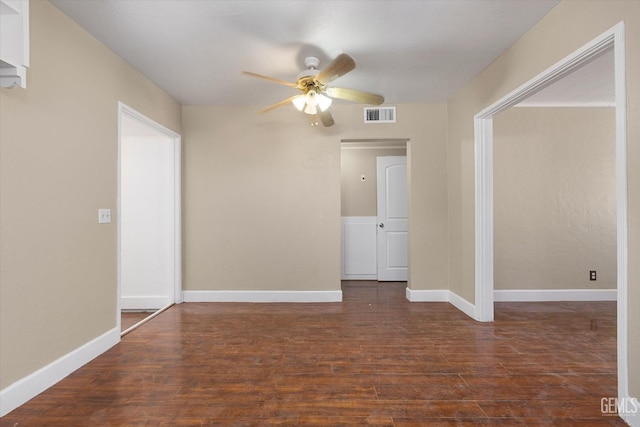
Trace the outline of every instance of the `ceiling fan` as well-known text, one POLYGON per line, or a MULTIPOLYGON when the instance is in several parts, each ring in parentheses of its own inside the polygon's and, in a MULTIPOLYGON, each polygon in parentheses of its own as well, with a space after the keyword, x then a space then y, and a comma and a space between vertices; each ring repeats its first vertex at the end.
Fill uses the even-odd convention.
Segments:
POLYGON ((247 71, 242 72, 247 75, 267 80, 300 90, 301 94, 295 95, 270 106, 260 111, 263 113, 267 112, 291 102, 300 111, 312 116, 312 126, 317 125, 319 117, 321 123, 326 127, 334 125, 334 119, 328 109, 331 104, 333 98, 347 100, 363 104, 380 105, 385 101, 383 96, 352 89, 329 87, 329 83, 354 69, 356 64, 352 57, 343 53, 338 56, 322 70, 317 69, 320 62, 317 57, 305 57, 305 65, 307 69, 299 72, 295 83, 293 83, 247 71))

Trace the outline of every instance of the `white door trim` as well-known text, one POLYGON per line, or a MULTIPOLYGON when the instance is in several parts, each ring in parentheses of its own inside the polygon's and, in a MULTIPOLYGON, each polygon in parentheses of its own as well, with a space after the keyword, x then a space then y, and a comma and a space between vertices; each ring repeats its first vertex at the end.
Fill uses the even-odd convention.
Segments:
POLYGON ((617 220, 617 307, 618 398, 628 397, 628 310, 627 306, 628 264, 627 179, 625 55, 624 23, 621 22, 612 28, 479 113, 475 117, 475 263, 475 318, 480 321, 491 322, 494 318, 493 267, 493 178, 492 174, 493 158, 493 116, 511 107, 535 92, 553 83, 605 50, 613 46, 615 67, 616 125, 616 198, 617 220))
POLYGON ((121 308, 121 214, 121 174, 122 130, 122 117, 125 116, 151 127, 172 139, 174 155, 174 232, 174 239, 173 294, 175 303, 182 303, 182 249, 181 244, 182 240, 181 231, 181 167, 182 161, 181 136, 173 131, 154 121, 148 117, 123 103, 118 101, 118 150, 117 173, 117 208, 116 212, 117 232, 117 313, 117 329, 121 329, 121 318, 120 314, 121 308))

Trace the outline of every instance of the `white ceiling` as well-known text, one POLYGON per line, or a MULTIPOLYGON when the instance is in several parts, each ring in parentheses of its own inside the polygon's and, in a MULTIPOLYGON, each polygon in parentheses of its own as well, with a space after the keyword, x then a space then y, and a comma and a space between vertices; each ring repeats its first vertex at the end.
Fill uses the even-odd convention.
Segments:
POLYGON ((52 0, 53 4, 120 56, 183 104, 271 104, 294 94, 291 88, 242 75, 242 69, 291 81, 303 67, 304 56, 318 56, 321 60, 320 69, 341 52, 349 53, 356 61, 357 68, 334 82, 335 86, 364 90, 385 96, 387 103, 444 102, 473 78, 555 6, 559 0, 397 0, 393 1, 329 0, 240 1, 206 0, 52 0))

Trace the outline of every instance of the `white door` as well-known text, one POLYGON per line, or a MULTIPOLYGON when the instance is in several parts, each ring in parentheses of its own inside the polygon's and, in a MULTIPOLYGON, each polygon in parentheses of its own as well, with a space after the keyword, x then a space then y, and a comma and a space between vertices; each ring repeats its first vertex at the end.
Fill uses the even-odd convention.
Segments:
POLYGON ((120 309, 151 310, 160 309, 175 302, 174 294, 176 271, 176 225, 175 138, 124 113, 121 117, 120 156, 120 309))
POLYGON ((406 156, 377 157, 377 250, 378 258, 377 267, 378 281, 406 281, 408 277, 408 234, 407 213, 408 209, 407 198, 407 177, 406 156))

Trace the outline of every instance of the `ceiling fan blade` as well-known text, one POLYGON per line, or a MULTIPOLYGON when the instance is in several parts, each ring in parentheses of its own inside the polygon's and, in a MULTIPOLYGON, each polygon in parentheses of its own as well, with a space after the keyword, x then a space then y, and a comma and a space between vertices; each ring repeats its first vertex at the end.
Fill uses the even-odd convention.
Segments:
POLYGON ((382 104, 384 101, 384 97, 380 95, 364 92, 357 90, 341 88, 331 87, 326 89, 326 93, 329 97, 352 101, 363 104, 378 105, 382 104))
POLYGON ((325 110, 318 113, 321 122, 322 122, 323 126, 328 127, 333 126, 334 122, 333 118, 329 110, 325 110))
POLYGON ((337 57, 321 71, 315 78, 316 81, 324 85, 328 84, 330 82, 354 69, 356 64, 352 57, 343 53, 337 57))
POLYGON ((297 84, 288 82, 278 79, 251 72, 247 71, 242 71, 242 73, 250 76, 259 78, 273 82, 291 87, 296 88, 297 88, 297 84))
POLYGON ((298 94, 272 105, 260 111, 260 113, 265 113, 284 105, 291 103, 292 100, 300 95, 298 94))

